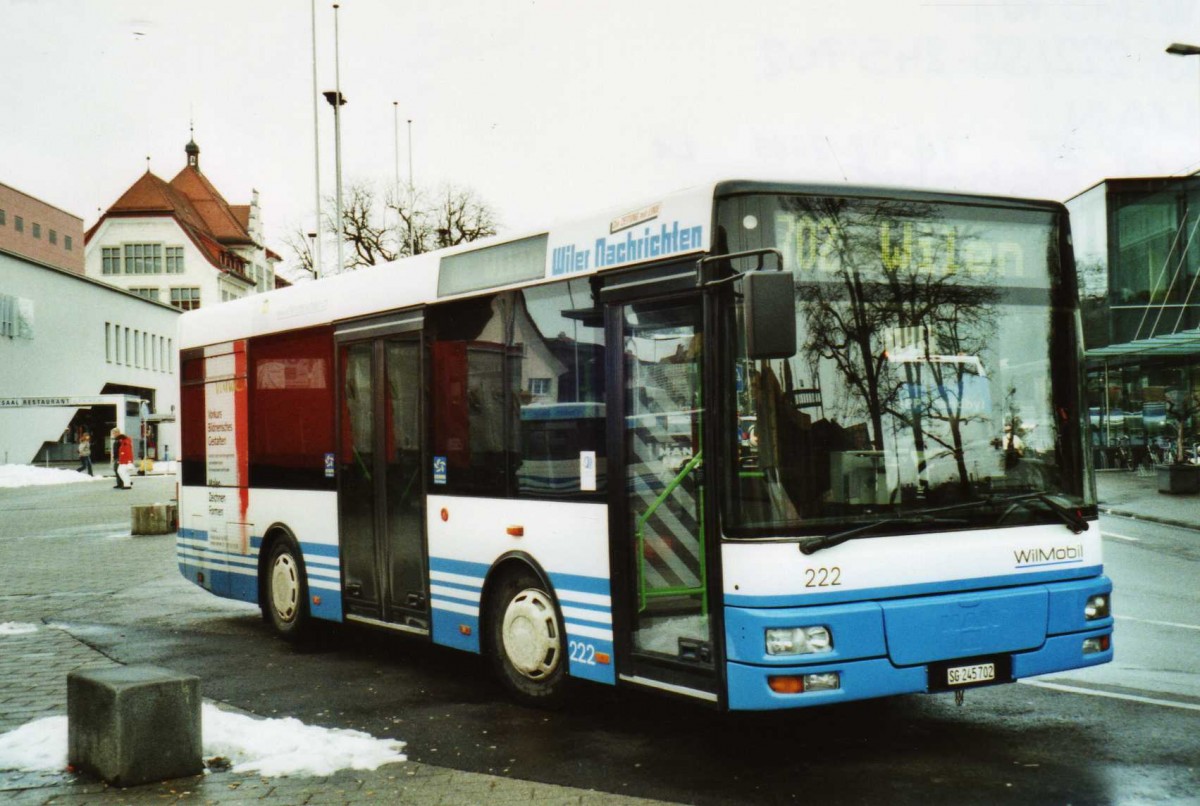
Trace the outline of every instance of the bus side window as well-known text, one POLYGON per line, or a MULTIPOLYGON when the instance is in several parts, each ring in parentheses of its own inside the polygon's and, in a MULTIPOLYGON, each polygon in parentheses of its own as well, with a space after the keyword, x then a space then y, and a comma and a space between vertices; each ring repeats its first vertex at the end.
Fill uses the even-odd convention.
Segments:
POLYGON ((511 349, 507 345, 513 294, 508 293, 446 303, 433 309, 431 316, 433 339, 432 406, 433 456, 446 459, 445 473, 434 477, 433 491, 496 497, 507 496, 509 488, 510 463, 508 447, 514 428, 505 401, 512 394, 505 386, 511 349))
POLYGON ((513 352, 521 356, 518 380, 520 462, 517 469, 517 494, 524 497, 572 497, 598 495, 606 490, 604 335, 601 312, 588 281, 579 279, 523 289, 513 318, 513 352))

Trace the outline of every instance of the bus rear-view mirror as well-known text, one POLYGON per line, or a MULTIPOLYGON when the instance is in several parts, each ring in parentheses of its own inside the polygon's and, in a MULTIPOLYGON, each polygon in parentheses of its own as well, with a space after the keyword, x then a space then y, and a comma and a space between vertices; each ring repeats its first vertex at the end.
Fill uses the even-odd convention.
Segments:
POLYGON ((791 272, 775 271, 751 271, 742 278, 746 334, 747 357, 753 360, 787 358, 796 354, 796 307, 793 278, 791 272))

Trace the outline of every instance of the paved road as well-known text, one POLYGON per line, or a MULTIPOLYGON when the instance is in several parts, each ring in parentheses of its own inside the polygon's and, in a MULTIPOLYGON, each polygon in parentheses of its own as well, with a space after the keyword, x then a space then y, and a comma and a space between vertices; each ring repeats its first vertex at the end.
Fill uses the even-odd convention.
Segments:
MULTIPOLYGON (((304 653, 271 638, 253 608, 217 599, 182 580, 174 569, 172 537, 129 538, 125 518, 130 501, 163 500, 174 489, 170 480, 153 480, 127 494, 98 488, 0 491, 0 511, 17 513, 0 524, 0 621, 30 621, 59 627, 7 639, 0 662, 0 732, 47 712, 61 713, 65 671, 84 661, 153 663, 200 675, 206 695, 263 716, 293 715, 313 724, 355 728, 408 741, 409 763, 385 768, 378 774, 266 781, 227 774, 113 795, 96 786, 60 779, 47 789, 26 788, 20 796, 30 803, 66 796, 73 799, 158 800, 187 790, 210 800, 243 802, 264 795, 278 802, 338 802, 406 799, 410 802, 610 802, 619 794, 691 803, 892 802, 989 802, 1038 803, 1183 802, 1200 790, 1200 701, 1146 664, 1136 686, 1075 676, 1061 683, 1107 695, 1103 697, 1021 684, 971 691, 962 709, 948 696, 916 696, 781 715, 721 715, 639 694, 590 687, 563 713, 549 714, 518 708, 504 699, 479 659, 389 636, 342 629, 304 653)), ((1154 591, 1196 578, 1197 559, 1187 552, 1196 533, 1163 536, 1141 532, 1106 538, 1120 616, 1125 600, 1132 618, 1155 615, 1154 591), (1176 565, 1181 581, 1155 572, 1176 565)), ((1124 662, 1123 634, 1155 625, 1119 621, 1118 660, 1124 662)), ((1136 657, 1156 657, 1154 643, 1132 651, 1136 657)), ((1104 529, 1117 534, 1130 524, 1106 520, 1104 529)))
MULTIPOLYGON (((273 686, 308 688, 289 671, 305 661, 289 654, 264 632, 255 608, 218 599, 183 580, 174 566, 174 535, 130 537, 130 505, 167 501, 174 497, 174 478, 151 477, 137 480, 131 492, 113 491, 109 480, 41 488, 0 489, 0 621, 39 625, 35 634, 0 636, 0 734, 40 717, 66 713, 66 674, 77 667, 161 660, 167 667, 189 672, 189 664, 174 664, 173 652, 183 644, 207 664, 201 683, 205 696, 261 716, 281 715, 285 709, 271 697, 273 686), (279 660, 256 661, 223 648, 218 634, 231 632, 247 637, 247 644, 270 648, 279 660), (235 677, 244 681, 245 696, 238 703, 222 698, 223 682, 235 677), (129 652, 115 650, 114 642, 128 641, 129 652)), ((253 803, 572 804, 646 803, 640 800, 502 776, 483 775, 436 763, 415 761, 384 766, 375 772, 344 771, 328 777, 265 778, 228 772, 122 790, 70 774, 0 774, 0 802, 21 804, 64 803, 146 804, 201 800, 206 803, 253 803)), ((328 714, 305 721, 331 727, 340 724, 328 714)), ((392 728, 375 735, 405 738, 392 728)))

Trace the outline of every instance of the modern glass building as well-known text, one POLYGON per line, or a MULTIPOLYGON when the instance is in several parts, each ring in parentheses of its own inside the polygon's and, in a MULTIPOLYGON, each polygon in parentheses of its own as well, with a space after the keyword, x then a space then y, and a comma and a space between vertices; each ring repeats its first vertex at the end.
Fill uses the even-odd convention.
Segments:
POLYGON ((1200 414, 1193 418, 1188 401, 1200 394, 1200 226, 1200 174, 1191 176, 1107 179, 1068 200, 1083 305, 1092 437, 1100 467, 1148 454, 1157 460, 1177 433, 1177 419, 1184 419, 1186 447, 1200 440, 1200 414))

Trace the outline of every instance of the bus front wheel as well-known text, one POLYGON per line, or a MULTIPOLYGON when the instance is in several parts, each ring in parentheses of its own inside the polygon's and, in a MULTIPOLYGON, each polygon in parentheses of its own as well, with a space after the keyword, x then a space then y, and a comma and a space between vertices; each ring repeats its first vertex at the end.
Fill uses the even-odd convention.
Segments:
POLYGON ((538 578, 526 570, 504 577, 492 601, 489 617, 491 657, 499 679, 514 697, 525 704, 549 707, 561 704, 567 683, 564 633, 554 598, 538 578))
POLYGON ((309 629, 308 592, 306 576, 300 553, 291 542, 285 539, 280 539, 274 543, 266 571, 266 588, 262 606, 264 612, 277 634, 289 641, 298 641, 305 637, 309 629))

